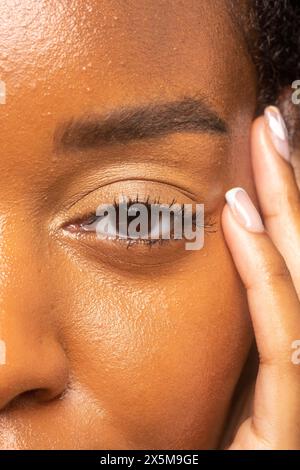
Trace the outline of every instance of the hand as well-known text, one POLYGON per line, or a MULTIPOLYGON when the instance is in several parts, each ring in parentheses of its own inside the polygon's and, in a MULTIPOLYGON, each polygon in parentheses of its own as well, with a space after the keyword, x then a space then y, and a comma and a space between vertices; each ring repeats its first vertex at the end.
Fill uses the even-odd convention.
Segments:
POLYGON ((258 449, 300 449, 300 366, 292 360, 294 342, 300 338, 300 194, 289 158, 287 135, 284 123, 277 108, 268 107, 264 117, 259 117, 254 123, 252 133, 252 160, 255 183, 261 211, 262 219, 245 191, 235 188, 226 194, 227 201, 222 216, 224 235, 236 266, 247 291, 248 304, 254 331, 259 358, 259 366, 250 416, 241 424, 228 448, 233 449, 253 450, 258 449))

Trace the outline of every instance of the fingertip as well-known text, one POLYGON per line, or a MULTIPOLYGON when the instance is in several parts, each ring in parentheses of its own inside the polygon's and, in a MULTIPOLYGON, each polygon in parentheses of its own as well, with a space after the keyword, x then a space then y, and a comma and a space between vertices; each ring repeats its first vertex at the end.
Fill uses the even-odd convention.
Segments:
POLYGON ((228 206, 231 212, 236 220, 242 227, 248 231, 257 233, 264 232, 264 226, 262 220, 258 211, 251 199, 246 190, 240 187, 236 187, 226 192, 225 197, 227 201, 228 206))

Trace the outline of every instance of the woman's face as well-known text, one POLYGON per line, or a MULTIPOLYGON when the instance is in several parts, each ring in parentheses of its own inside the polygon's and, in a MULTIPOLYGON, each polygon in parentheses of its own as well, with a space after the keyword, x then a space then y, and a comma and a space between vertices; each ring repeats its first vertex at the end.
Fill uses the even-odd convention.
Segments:
POLYGON ((209 448, 217 445, 233 391, 239 377, 251 343, 251 331, 244 292, 223 238, 220 221, 225 191, 234 186, 243 186, 253 195, 249 153, 249 131, 256 104, 255 74, 240 31, 224 1, 166 0, 157 3, 150 0, 60 1, 2 0, 0 8, 0 79, 6 83, 6 104, 0 106, 1 149, 0 170, 0 336, 6 347, 6 359, 0 367, 0 448, 107 448, 209 448), (179 240, 152 245, 135 244, 129 247, 122 242, 97 239, 95 234, 78 232, 72 222, 87 220, 101 203, 113 203, 120 196, 167 203, 204 203, 207 227, 203 249, 187 252, 179 240), (211 112, 226 123, 226 133, 204 125, 211 112), (184 122, 182 131, 173 132, 174 118, 184 122), (136 126, 149 137, 136 139, 136 126), (135 122, 133 113, 136 107, 143 110, 135 122))

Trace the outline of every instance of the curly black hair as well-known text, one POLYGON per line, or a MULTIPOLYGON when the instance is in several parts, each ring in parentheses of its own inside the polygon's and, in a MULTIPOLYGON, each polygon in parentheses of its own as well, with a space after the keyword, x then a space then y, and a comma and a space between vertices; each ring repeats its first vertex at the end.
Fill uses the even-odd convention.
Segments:
POLYGON ((300 79, 300 0, 252 0, 250 18, 251 22, 251 26, 254 32, 254 42, 250 46, 252 50, 252 54, 258 71, 259 91, 259 102, 261 106, 274 103, 278 98, 285 87, 290 87, 294 80, 300 79))
POLYGON ((248 0, 246 13, 247 27, 248 48, 253 59, 257 70, 258 92, 257 114, 261 114, 265 106, 272 104, 279 106, 285 117, 290 131, 291 143, 300 147, 300 106, 296 106, 292 103, 291 96, 293 92, 292 83, 300 78, 300 0, 248 0))

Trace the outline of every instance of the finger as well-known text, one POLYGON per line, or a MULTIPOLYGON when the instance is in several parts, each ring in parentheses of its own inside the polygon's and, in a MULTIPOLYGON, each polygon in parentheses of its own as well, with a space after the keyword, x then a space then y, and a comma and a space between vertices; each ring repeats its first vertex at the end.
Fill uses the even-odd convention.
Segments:
POLYGON ((284 258, 292 277, 297 291, 300 297, 300 194, 292 167, 289 163, 290 154, 286 127, 278 109, 272 106, 265 109, 265 116, 257 119, 252 127, 252 159, 255 182, 264 223, 274 243, 284 258))
POLYGON ((283 258, 274 245, 265 231, 259 215, 246 192, 238 187, 226 194, 228 203, 225 207, 222 216, 222 220, 224 235, 236 266, 247 291, 248 301, 259 352, 263 361, 272 362, 277 359, 276 354, 280 350, 287 354, 289 361, 291 341, 300 336, 300 304, 289 272, 283 258), (249 226, 245 227, 243 219, 249 226))
POLYGON ((228 203, 225 207, 222 216, 223 229, 226 240, 236 266, 247 291, 249 309, 253 324, 257 346, 260 358, 259 379, 256 387, 254 416, 261 432, 270 435, 281 430, 291 428, 291 423, 296 423, 295 413, 298 417, 300 413, 300 402, 299 398, 300 384, 300 373, 298 367, 291 362, 291 346, 294 340, 300 338, 300 303, 289 272, 284 260, 272 242, 264 228, 259 215, 246 192, 239 188, 235 188, 226 194, 228 203), (285 401, 285 397, 289 397, 289 401, 285 401))

